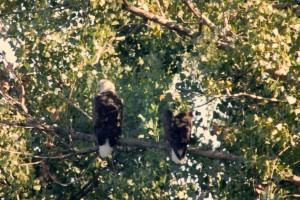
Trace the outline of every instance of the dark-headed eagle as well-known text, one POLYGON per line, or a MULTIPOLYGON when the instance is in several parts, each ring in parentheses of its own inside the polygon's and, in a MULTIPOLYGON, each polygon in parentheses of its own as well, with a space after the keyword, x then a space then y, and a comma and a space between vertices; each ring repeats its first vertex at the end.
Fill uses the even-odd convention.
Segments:
POLYGON ((116 143, 122 131, 123 109, 123 99, 119 98, 115 91, 115 86, 110 80, 103 79, 98 82, 97 86, 97 90, 96 94, 93 99, 93 119, 94 131, 96 135, 98 141, 99 149, 99 153, 102 158, 108 157, 112 153, 113 147, 116 143))
POLYGON ((164 129, 168 142, 169 142, 172 149, 171 157, 174 162, 182 164, 186 161, 187 146, 190 140, 191 135, 192 123, 193 117, 192 112, 189 108, 186 112, 182 112, 178 114, 174 117, 172 111, 168 110, 164 110, 163 117, 163 125, 164 129))

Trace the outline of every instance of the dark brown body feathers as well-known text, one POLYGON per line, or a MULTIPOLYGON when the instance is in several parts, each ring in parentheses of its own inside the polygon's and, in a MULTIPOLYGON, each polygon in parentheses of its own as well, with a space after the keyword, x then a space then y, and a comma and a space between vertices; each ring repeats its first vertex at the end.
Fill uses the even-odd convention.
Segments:
POLYGON ((164 110, 163 117, 163 125, 167 139, 175 154, 178 159, 181 160, 185 158, 187 149, 187 146, 190 140, 191 135, 192 123, 193 116, 191 110, 189 110, 185 113, 180 113, 174 117, 173 113, 169 110, 164 110), (181 153, 178 151, 181 150, 181 153))
POLYGON ((107 91, 99 94, 94 97, 93 102, 93 117, 94 131, 96 135, 98 141, 98 145, 104 145, 107 139, 109 140, 109 144, 112 148, 116 144, 117 140, 121 134, 122 130, 123 110, 123 99, 119 98, 117 94, 111 91, 107 91))

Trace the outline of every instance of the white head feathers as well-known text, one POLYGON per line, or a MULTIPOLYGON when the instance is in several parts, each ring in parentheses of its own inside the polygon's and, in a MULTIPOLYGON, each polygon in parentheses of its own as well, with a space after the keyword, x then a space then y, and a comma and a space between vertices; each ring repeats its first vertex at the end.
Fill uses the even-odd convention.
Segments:
POLYGON ((109 80, 105 79, 103 79, 99 81, 97 85, 97 93, 101 93, 109 91, 115 92, 115 87, 113 83, 109 80))

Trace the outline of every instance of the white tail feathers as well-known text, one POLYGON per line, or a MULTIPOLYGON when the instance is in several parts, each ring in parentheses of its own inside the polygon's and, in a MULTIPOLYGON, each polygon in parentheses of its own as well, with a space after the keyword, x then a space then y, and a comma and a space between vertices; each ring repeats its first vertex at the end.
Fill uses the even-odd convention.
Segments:
MULTIPOLYGON (((178 164, 182 164, 186 162, 186 156, 185 156, 180 160, 178 159, 173 149, 172 150, 171 157, 174 162, 178 164)), ((184 150, 180 149, 178 151, 179 155, 182 155, 183 151, 184 150)))
POLYGON ((113 147, 110 146, 109 141, 107 138, 106 141, 104 145, 99 145, 99 153, 102 158, 108 157, 112 152, 113 151, 113 147))

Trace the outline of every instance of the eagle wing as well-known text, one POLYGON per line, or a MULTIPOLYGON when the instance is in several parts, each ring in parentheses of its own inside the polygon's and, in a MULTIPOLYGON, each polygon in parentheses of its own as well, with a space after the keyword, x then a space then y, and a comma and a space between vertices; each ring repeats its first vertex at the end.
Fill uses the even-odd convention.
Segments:
POLYGON ((189 143, 191 135, 192 123, 192 111, 189 110, 187 113, 179 113, 176 117, 175 115, 174 130, 174 134, 173 147, 176 151, 175 152, 176 156, 180 159, 182 159, 185 157, 187 149, 187 146, 189 143), (178 150, 182 149, 181 150, 183 151, 179 154, 178 150))
POLYGON ((171 146, 172 142, 172 134, 173 130, 171 129, 173 129, 174 117, 173 113, 169 110, 166 110, 166 108, 163 112, 163 126, 166 136, 167 139, 171 146))
POLYGON ((174 117, 172 112, 169 110, 165 110, 163 114, 163 125, 167 139, 170 144, 172 148, 174 153, 179 160, 181 160, 185 157, 187 149, 187 144, 189 143, 191 134, 192 122, 192 111, 190 110, 189 109, 187 113, 180 113, 174 117))
POLYGON ((94 131, 96 135, 98 141, 98 145, 104 145, 107 138, 111 147, 112 147, 116 144, 117 140, 121 134, 122 130, 123 110, 123 100, 117 96, 117 94, 110 92, 107 92, 96 95, 93 100, 93 119, 94 131))

